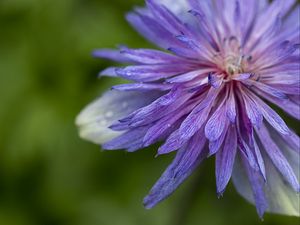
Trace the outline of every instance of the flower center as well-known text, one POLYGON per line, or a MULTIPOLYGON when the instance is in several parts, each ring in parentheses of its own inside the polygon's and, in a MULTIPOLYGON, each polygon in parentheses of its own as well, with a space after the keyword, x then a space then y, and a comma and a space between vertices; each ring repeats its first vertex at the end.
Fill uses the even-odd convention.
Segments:
POLYGON ((232 37, 226 38, 224 40, 224 44, 223 49, 224 47, 223 62, 223 68, 226 73, 226 75, 230 77, 237 74, 244 73, 246 72, 249 63, 251 59, 251 56, 248 56, 243 53, 243 49, 241 48, 240 41, 234 36, 230 36, 232 37))
POLYGON ((243 56, 236 57, 232 56, 229 56, 225 61, 225 69, 228 75, 234 75, 239 73, 243 73, 244 71, 244 63, 243 56))
POLYGON ((238 74, 247 72, 248 65, 252 58, 250 57, 252 56, 241 55, 239 56, 228 56, 225 60, 225 70, 228 76, 230 76, 238 74))

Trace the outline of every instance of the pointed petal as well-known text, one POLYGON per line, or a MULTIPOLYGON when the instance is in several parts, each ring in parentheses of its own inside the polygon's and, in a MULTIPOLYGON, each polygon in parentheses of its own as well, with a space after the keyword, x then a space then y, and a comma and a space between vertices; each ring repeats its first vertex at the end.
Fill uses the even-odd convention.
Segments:
POLYGON ((96 50, 91 54, 95 57, 99 58, 103 58, 118 62, 125 63, 132 63, 133 61, 129 59, 120 53, 120 50, 108 49, 98 49, 100 50, 96 50))
POLYGON ((290 133, 289 129, 283 119, 270 107, 254 94, 253 94, 249 92, 252 98, 256 103, 259 107, 264 117, 276 130, 285 135, 290 133))
POLYGON ((184 145, 186 141, 185 141, 180 138, 180 134, 179 130, 176 130, 168 137, 166 141, 163 145, 159 147, 158 151, 158 155, 166 154, 176 150, 180 148, 184 145))
POLYGON ((232 84, 229 91, 229 95, 226 103, 226 108, 227 116, 232 123, 235 123, 236 119, 236 102, 233 89, 233 88, 232 84))
POLYGON ((237 139, 236 128, 232 126, 230 127, 228 131, 225 141, 224 146, 221 150, 216 153, 216 173, 217 191, 219 195, 223 193, 230 179, 232 172, 236 154, 237 150, 237 139))
POLYGON ((107 142, 106 142, 102 145, 103 149, 108 150, 113 150, 126 149, 131 152, 142 148, 143 146, 143 138, 149 128, 149 126, 143 126, 145 127, 141 127, 130 130, 125 133, 120 135, 113 139, 107 142))
POLYGON ((268 203, 264 192, 263 185, 263 181, 264 180, 260 179, 260 175, 252 169, 249 165, 246 160, 242 159, 242 154, 241 157, 237 157, 234 166, 232 177, 233 182, 236 188, 239 193, 240 194, 250 202, 256 205, 259 216, 262 217, 264 213, 267 209, 268 207, 268 203))
POLYGON ((188 142, 186 146, 178 150, 177 154, 174 160, 171 165, 170 165, 150 191, 149 195, 144 198, 144 204, 147 209, 154 207, 158 203, 166 198, 189 176, 205 157, 205 151, 202 151, 206 141, 202 134, 199 132, 188 142))
POLYGON ((150 91, 155 90, 164 91, 169 90, 173 87, 170 85, 166 84, 148 83, 131 83, 129 84, 122 84, 113 86, 112 89, 122 91, 150 91))
POLYGON ((116 70, 116 72, 119 76, 129 80, 131 80, 139 82, 149 82, 158 80, 166 78, 180 74, 185 73, 192 69, 189 65, 181 64, 171 65, 173 64, 158 64, 156 65, 144 65, 128 66, 124 68, 120 68, 116 70))
POLYGON ((125 57, 139 63, 144 64, 163 64, 178 63, 186 60, 183 58, 178 57, 161 51, 149 49, 125 49, 121 51, 121 54, 125 57))

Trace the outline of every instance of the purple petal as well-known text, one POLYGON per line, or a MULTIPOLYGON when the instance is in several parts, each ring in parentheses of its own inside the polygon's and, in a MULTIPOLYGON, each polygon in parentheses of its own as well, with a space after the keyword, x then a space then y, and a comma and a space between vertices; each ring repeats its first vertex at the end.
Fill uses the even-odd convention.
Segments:
POLYGON ((259 128, 263 121, 263 115, 259 107, 256 103, 255 101, 254 101, 246 95, 246 92, 244 96, 243 95, 245 107, 246 108, 246 112, 252 124, 258 126, 259 128))
POLYGON ((129 84, 123 84, 117 85, 112 87, 112 89, 122 91, 150 91, 152 90, 165 91, 169 90, 173 87, 170 85, 165 84, 149 83, 133 83, 129 84))
POLYGON ((244 80, 243 83, 245 83, 247 85, 252 86, 252 85, 256 88, 270 95, 280 99, 287 99, 287 96, 281 91, 272 87, 261 82, 257 82, 249 79, 248 80, 244 80))
POLYGON ((201 162, 205 158, 206 154, 203 148, 206 141, 202 134, 198 133, 188 142, 186 146, 178 150, 177 154, 174 160, 171 165, 170 165, 150 191, 149 195, 144 198, 144 204, 147 209, 154 207, 158 203, 166 198, 187 178, 201 162))
POLYGON ((212 115, 208 121, 205 127, 205 135, 210 141, 214 141, 216 140, 220 137, 224 130, 227 120, 224 102, 226 101, 224 99, 223 101, 220 105, 212 115))
POLYGON ((190 66, 181 64, 177 65, 164 64, 160 65, 146 65, 128 66, 124 68, 117 69, 116 72, 118 75, 126 79, 135 81, 140 82, 149 82, 158 80, 166 78, 177 75, 183 73, 185 73, 192 69, 190 66))
POLYGON ((141 127, 133 129, 107 142, 102 145, 103 149, 108 150, 128 149, 130 151, 134 151, 142 148, 143 146, 143 138, 149 128, 149 126, 144 126, 146 127, 141 127))
POLYGON ((98 77, 106 76, 111 77, 117 77, 118 75, 117 76, 116 71, 117 67, 109 67, 105 69, 99 73, 98 77))
POLYGON ((159 147, 157 156, 158 155, 166 154, 176 150, 183 146, 183 144, 187 141, 182 141, 184 140, 180 139, 180 135, 179 130, 176 130, 169 136, 164 144, 159 147))
POLYGON ((176 41, 177 41, 171 34, 155 22, 152 21, 154 20, 148 17, 145 20, 145 16, 141 16, 135 13, 130 13, 126 15, 126 17, 127 21, 143 36, 151 42, 158 46, 166 49, 172 45, 177 45, 176 41), (157 31, 155 30, 157 24, 157 31), (159 34, 157 33, 162 32, 159 34))
POLYGON ((236 105, 234 93, 232 84, 229 91, 229 95, 226 103, 226 109, 227 115, 229 119, 232 123, 235 123, 236 117, 236 105))
POLYGON ((177 63, 181 63, 186 61, 186 59, 175 56, 161 51, 149 49, 125 49, 121 51, 121 54, 125 57, 132 60, 133 61, 143 64, 164 64, 177 63))
POLYGON ((222 76, 218 76, 217 74, 209 73, 208 76, 208 82, 211 86, 215 88, 219 88, 222 84, 223 83, 223 79, 222 76))
POLYGON ((209 68, 205 68, 205 69, 196 70, 183 74, 176 76, 172 78, 167 79, 166 81, 169 83, 181 83, 193 80, 193 79, 198 78, 200 79, 206 77, 208 72, 209 73, 213 70, 209 68))
POLYGON ((230 179, 232 172, 236 154, 237 150, 237 138, 236 129, 235 127, 231 127, 228 131, 225 141, 224 146, 221 150, 216 153, 216 171, 217 191, 220 196, 224 191, 230 179))
POLYGON ((240 74, 234 75, 232 76, 231 79, 240 81, 249 79, 249 78, 253 77, 253 74, 251 73, 242 73, 244 74, 240 74))
POLYGON ((259 106, 262 113, 265 119, 277 130, 281 133, 284 134, 289 134, 289 129, 283 120, 277 113, 261 100, 256 96, 252 94, 252 97, 256 102, 259 106))
POLYGON ((172 12, 168 10, 168 8, 163 5, 158 4, 157 5, 156 0, 147 0, 146 3, 148 7, 151 11, 154 17, 158 19, 164 27, 165 27, 169 28, 167 29, 173 32, 180 32, 178 31, 185 33, 189 32, 188 28, 185 25, 180 19, 175 16, 172 12))
POLYGON ((129 59, 120 53, 120 50, 104 49, 98 49, 100 50, 96 50, 92 53, 94 57, 101 58, 103 58, 111 60, 118 62, 125 63, 132 63, 133 61, 129 59))
POLYGON ((254 153, 259 169, 261 174, 265 181, 266 181, 266 173, 264 161, 263 157, 255 139, 253 135, 252 139, 253 137, 253 145, 254 153))
POLYGON ((287 100, 283 100, 270 96, 267 94, 260 92, 257 93, 261 95, 261 96, 272 103, 276 105, 292 116, 299 120, 300 120, 300 116, 299 105, 295 103, 288 99, 287 100))
POLYGON ((244 165, 245 165, 248 176, 250 182, 254 197, 256 206, 257 208, 258 215, 262 218, 264 214, 268 207, 268 204, 264 190, 264 186, 263 185, 264 183, 260 176, 257 172, 252 170, 251 167, 248 166, 246 161, 244 161, 244 165))

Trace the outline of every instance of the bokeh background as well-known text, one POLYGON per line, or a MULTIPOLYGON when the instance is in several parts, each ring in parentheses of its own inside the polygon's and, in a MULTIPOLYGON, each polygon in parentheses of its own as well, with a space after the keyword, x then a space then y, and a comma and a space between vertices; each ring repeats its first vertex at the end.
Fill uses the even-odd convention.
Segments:
MULTIPOLYGON (((132 154, 121 152, 101 152, 100 147, 79 139, 74 122, 76 116, 84 106, 117 81, 109 78, 97 79, 97 72, 112 64, 109 61, 92 59, 90 52, 95 48, 114 47, 118 44, 125 44, 131 47, 152 47, 125 22, 124 14, 135 5, 143 5, 143 0, 0 0, 0 150, 0 225, 230 225, 253 225, 257 224, 272 225, 295 225, 300 223, 298 218, 266 214, 263 223, 258 217, 254 207, 241 198, 230 184, 223 198, 218 199, 215 193, 214 159, 209 159, 177 190, 175 194, 152 210, 145 210, 142 205, 143 198, 171 160, 173 155, 154 158, 155 148, 149 148, 132 154)), ((289 124, 296 126, 290 119, 289 124)))

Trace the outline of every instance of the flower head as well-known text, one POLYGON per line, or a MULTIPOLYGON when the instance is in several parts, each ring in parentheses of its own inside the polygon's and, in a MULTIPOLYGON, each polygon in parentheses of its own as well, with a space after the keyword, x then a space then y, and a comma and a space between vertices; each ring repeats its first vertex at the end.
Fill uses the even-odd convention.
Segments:
POLYGON ((177 151, 176 157, 157 182, 144 200, 145 208, 151 208, 171 194, 197 167, 207 157, 214 156, 217 191, 218 195, 222 195, 231 177, 238 192, 249 201, 255 203, 259 215, 263 216, 265 211, 299 216, 299 165, 300 141, 298 136, 290 130, 282 118, 270 107, 269 102, 277 106, 293 117, 299 120, 300 67, 299 44, 299 6, 295 0, 275 0, 270 4, 265 0, 146 0, 147 8, 138 8, 127 16, 128 21, 146 38, 157 45, 161 50, 121 48, 117 50, 102 49, 94 52, 95 57, 106 58, 131 65, 118 68, 108 68, 100 74, 124 78, 133 83, 118 85, 90 105, 78 116, 77 121, 82 137, 99 144, 106 150, 125 149, 132 152, 160 141, 165 142, 158 148, 158 155, 177 151))

